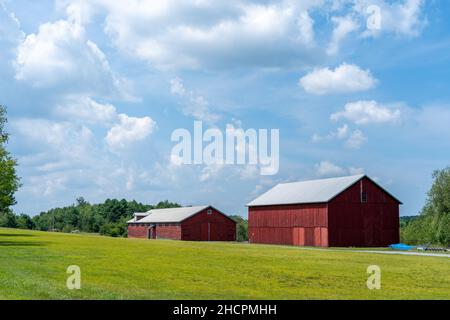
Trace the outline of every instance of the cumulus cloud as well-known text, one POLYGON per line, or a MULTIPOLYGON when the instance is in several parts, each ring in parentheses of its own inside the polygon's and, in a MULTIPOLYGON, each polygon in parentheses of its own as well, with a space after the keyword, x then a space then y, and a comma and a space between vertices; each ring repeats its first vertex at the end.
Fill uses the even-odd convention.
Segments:
POLYGON ((175 77, 170 82, 171 93, 182 98, 183 98, 183 113, 186 115, 191 116, 199 120, 203 120, 211 123, 217 121, 220 116, 210 111, 209 103, 203 96, 196 94, 192 91, 186 89, 181 78, 175 77))
POLYGON ((48 22, 40 25, 38 32, 27 35, 17 48, 17 56, 14 62, 16 71, 16 79, 28 82, 37 88, 62 87, 68 91, 77 93, 82 92, 106 96, 114 95, 129 99, 133 98, 129 91, 130 83, 114 74, 105 55, 94 42, 87 39, 84 27, 68 20, 60 20, 53 23, 48 22))
POLYGON ((319 177, 332 177, 348 175, 354 175, 363 174, 365 169, 361 168, 350 167, 348 168, 342 167, 330 161, 322 161, 319 163, 315 164, 314 169, 315 167, 315 174, 319 177))
POLYGON ((368 141, 368 139, 361 130, 356 129, 356 130, 351 131, 348 125, 344 123, 344 125, 324 136, 322 136, 317 133, 312 136, 312 142, 316 143, 324 141, 343 140, 345 141, 344 146, 350 149, 358 149, 362 147, 362 145, 368 141))
POLYGON ((115 125, 109 130, 105 139, 107 144, 112 151, 124 148, 128 145, 134 142, 143 140, 151 134, 154 130, 156 126, 156 122, 149 117, 144 117, 140 118, 127 116, 126 114, 119 114, 119 123, 115 125))
POLYGON ((373 123, 394 123, 400 120, 401 113, 400 109, 388 106, 382 105, 373 100, 371 101, 359 101, 347 103, 344 108, 344 110, 333 114, 330 117, 332 121, 337 121, 341 119, 346 119, 352 121, 357 124, 362 125, 373 123))
POLYGON ((347 124, 342 125, 344 126, 338 128, 334 131, 332 131, 326 135, 323 136, 316 133, 312 136, 312 141, 314 142, 318 142, 330 140, 335 139, 343 139, 347 137, 349 132, 349 128, 347 124))
POLYGON ((87 96, 80 96, 70 96, 63 98, 55 108, 56 114, 66 118, 71 118, 71 119, 89 123, 98 123, 107 125, 116 120, 118 116, 114 105, 107 103, 103 104, 98 102, 87 96))
POLYGON ((374 78, 369 70, 364 70, 355 65, 344 63, 334 69, 325 68, 317 69, 309 73, 300 79, 299 84, 306 92, 319 95, 355 92, 364 91, 375 87, 377 83, 377 79, 374 78))
POLYGON ((321 161, 321 162, 315 165, 316 174, 321 177, 328 176, 338 176, 343 175, 346 173, 345 169, 329 161, 321 161))
MULTIPOLYGON (((4 44, 9 45, 16 45, 24 38, 24 34, 20 26, 20 22, 17 18, 14 13, 8 11, 3 2, 0 2, 0 45, 4 44)), ((0 57, 2 55, 0 52, 0 57)))
POLYGON ((350 16, 343 17, 332 17, 332 21, 334 25, 334 29, 332 33, 331 39, 327 49, 327 54, 332 55, 336 54, 339 50, 341 42, 346 38, 348 34, 357 30, 358 30, 359 26, 357 22, 350 16))
POLYGON ((373 28, 368 28, 363 32, 363 36, 378 36, 383 33, 392 33, 398 36, 414 37, 419 35, 424 27, 427 25, 427 20, 423 14, 424 0, 409 0, 390 2, 383 0, 353 0, 354 5, 353 8, 355 12, 367 19, 372 13, 367 10, 368 6, 376 6, 380 9, 381 17, 379 29, 373 28))
POLYGON ((114 44, 121 52, 147 62, 152 66, 160 68, 187 68, 248 66, 277 67, 316 60, 317 55, 314 44, 314 22, 309 13, 320 4, 314 1, 303 2, 289 1, 276 2, 240 1, 236 2, 224 1, 158 1, 152 0, 120 2, 94 0, 72 2, 67 11, 76 21, 89 21, 88 16, 100 12, 106 17, 104 30, 114 44))
POLYGON ((345 144, 345 146, 351 149, 359 149, 366 141, 367 143, 368 138, 364 135, 362 131, 358 130, 354 130, 350 135, 347 140, 345 144))
POLYGON ((105 17, 104 30, 116 48, 126 55, 148 62, 151 67, 166 69, 181 68, 181 69, 247 67, 277 68, 289 66, 310 65, 316 62, 327 54, 332 55, 337 53, 343 41, 353 33, 359 38, 361 34, 372 34, 372 30, 366 30, 366 22, 368 18, 367 7, 375 4, 381 8, 383 15, 382 32, 393 33, 401 36, 417 34, 423 26, 422 8, 423 0, 406 0, 400 3, 392 3, 385 0, 296 1, 259 1, 255 0, 243 1, 193 1, 189 2, 176 0, 161 1, 153 0, 133 0, 125 2, 98 0, 72 0, 67 6, 68 20, 81 24, 86 24, 92 21, 92 16, 105 17), (316 23, 313 18, 315 12, 331 17, 327 23, 316 23), (329 42, 324 51, 315 44, 329 38, 329 42), (330 35, 329 30, 329 23, 333 27, 330 35))

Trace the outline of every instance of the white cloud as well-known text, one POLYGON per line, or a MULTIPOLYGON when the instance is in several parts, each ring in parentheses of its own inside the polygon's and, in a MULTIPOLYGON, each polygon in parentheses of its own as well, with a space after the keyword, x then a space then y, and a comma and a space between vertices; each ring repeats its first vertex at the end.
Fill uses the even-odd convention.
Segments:
POLYGON ((366 141, 367 143, 368 138, 364 135, 362 131, 358 130, 354 130, 350 135, 345 144, 346 147, 352 149, 359 149, 366 141))
POLYGON ((364 172, 366 171, 362 168, 350 167, 348 169, 349 174, 352 175, 358 175, 366 173, 364 172))
POLYGON ((124 148, 128 145, 134 142, 143 140, 147 137, 155 130, 156 124, 150 117, 136 118, 138 117, 130 117, 125 114, 120 114, 118 115, 120 123, 116 124, 109 130, 105 139, 108 146, 113 151, 124 148))
POLYGON ((352 121, 357 124, 362 125, 373 123, 394 123, 399 121, 401 113, 400 109, 378 104, 376 101, 357 101, 355 102, 347 103, 344 108, 344 111, 337 112, 331 115, 331 121, 337 121, 343 118, 352 121))
POLYGON ((171 89, 171 93, 184 99, 183 104, 183 112, 185 115, 192 116, 198 120, 202 120, 213 123, 219 119, 219 115, 216 114, 210 111, 209 103, 203 96, 195 94, 193 91, 190 91, 185 88, 182 80, 178 77, 170 80, 171 89))
POLYGON ((8 11, 3 2, 0 2, 0 45, 4 43, 8 45, 8 44, 17 45, 24 38, 24 34, 21 30, 20 23, 16 16, 12 13, 8 11))
POLYGON ((342 125, 344 126, 338 128, 334 131, 332 131, 326 135, 322 136, 316 133, 312 136, 312 141, 314 142, 318 142, 331 140, 336 139, 344 139, 348 136, 349 130, 349 128, 347 124, 342 125))
POLYGON ((344 147, 351 149, 359 149, 364 143, 368 141, 368 138, 364 135, 362 131, 358 130, 351 131, 348 125, 344 123, 344 125, 324 136, 322 136, 316 133, 312 137, 312 142, 316 143, 324 141, 341 140, 345 140, 344 147))
POLYGON ((338 176, 343 175, 347 172, 344 168, 340 167, 329 161, 321 161, 320 163, 315 165, 316 174, 321 177, 330 176, 338 176))
POLYGON ((65 98, 56 106, 55 111, 58 115, 76 120, 80 120, 84 122, 91 123, 109 124, 117 119, 118 115, 115 106, 108 104, 102 104, 97 102, 90 97, 86 96, 70 96, 65 98))
POLYGON ((321 162, 315 165, 314 167, 316 176, 321 177, 332 177, 348 175, 354 175, 363 174, 365 170, 362 168, 349 167, 349 168, 342 167, 333 163, 334 162, 326 161, 321 161, 321 162))
POLYGON ((104 30, 119 50, 128 55, 146 61, 152 66, 160 68, 183 68, 249 66, 276 67, 315 60, 316 56, 314 49, 314 23, 309 12, 322 3, 315 1, 300 2, 296 1, 268 2, 263 3, 256 1, 195 1, 191 2, 170 0, 166 1, 144 0, 133 0, 125 2, 115 1, 94 0, 72 2, 67 10, 71 18, 76 21, 90 22, 90 16, 99 13, 106 17, 104 30))
POLYGON ((58 151, 58 153, 67 152, 67 155, 72 154, 72 156, 80 156, 92 139, 92 131, 84 125, 76 125, 66 121, 58 122, 42 119, 19 119, 13 121, 12 125, 15 132, 38 146, 45 148, 50 148, 54 151, 58 151), (77 148, 73 148, 72 142, 74 143, 78 141, 77 148))
POLYGON ((334 29, 331 38, 330 42, 327 49, 327 54, 332 55, 336 54, 339 50, 341 42, 352 32, 356 31, 359 27, 358 23, 350 16, 343 17, 332 17, 332 21, 334 25, 334 29))
POLYGON ((28 82, 38 88, 60 87, 67 91, 74 93, 81 92, 106 96, 114 95, 128 99, 134 98, 130 93, 130 85, 127 81, 116 76, 112 70, 105 55, 94 42, 87 39, 84 27, 76 23, 64 20, 60 20, 53 23, 48 22, 40 25, 39 30, 36 34, 29 34, 18 47, 17 56, 14 62, 16 73, 16 79, 28 82))
POLYGON ((380 29, 368 29, 363 32, 363 36, 378 36, 382 33, 392 33, 398 36, 414 37, 419 35, 427 23, 427 21, 422 12, 425 2, 424 0, 409 0, 389 2, 382 0, 354 0, 354 11, 367 19, 370 14, 367 10, 368 5, 374 5, 380 7, 381 19, 380 29))
POLYGON ((306 92, 319 95, 340 93, 344 93, 364 91, 375 87, 377 83, 377 79, 374 78, 369 70, 362 70, 359 66, 344 63, 334 69, 334 70, 327 68, 316 69, 300 79, 299 83, 306 92))

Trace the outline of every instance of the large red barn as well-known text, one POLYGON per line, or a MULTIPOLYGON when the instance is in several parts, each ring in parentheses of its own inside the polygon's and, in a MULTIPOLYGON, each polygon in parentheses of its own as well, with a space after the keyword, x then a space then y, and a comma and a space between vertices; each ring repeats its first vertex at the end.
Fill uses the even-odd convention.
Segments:
POLYGON ((279 244, 301 246, 342 247, 383 247, 399 242, 399 207, 401 202, 370 178, 364 175, 279 184, 253 201, 248 204, 249 210, 249 243, 279 244))
POLYGON ((194 207, 188 207, 161 209, 153 209, 145 213, 135 213, 134 218, 128 221, 128 238, 163 239, 187 240, 196 241, 236 241, 236 222, 218 210, 211 206, 196 206, 194 207))

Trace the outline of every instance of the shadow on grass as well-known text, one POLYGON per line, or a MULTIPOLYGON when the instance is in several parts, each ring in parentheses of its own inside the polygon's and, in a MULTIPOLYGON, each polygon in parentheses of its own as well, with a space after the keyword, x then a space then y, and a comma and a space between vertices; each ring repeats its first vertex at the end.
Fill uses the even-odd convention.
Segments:
POLYGON ((49 243, 43 242, 39 242, 21 241, 0 241, 0 247, 4 246, 5 247, 15 246, 22 247, 41 247, 46 245, 49 243))
POLYGON ((36 235, 29 234, 13 233, 0 233, 0 237, 33 237, 36 235))

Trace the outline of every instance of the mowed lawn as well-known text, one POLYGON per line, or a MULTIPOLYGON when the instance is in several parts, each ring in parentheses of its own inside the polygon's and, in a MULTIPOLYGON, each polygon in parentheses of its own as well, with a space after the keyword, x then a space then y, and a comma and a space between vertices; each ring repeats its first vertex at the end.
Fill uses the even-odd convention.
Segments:
POLYGON ((121 239, 87 235, 77 235, 6 229, 0 229, 0 299, 450 299, 450 258, 390 255, 328 250, 322 251, 291 247, 241 244, 233 243, 209 243, 156 240, 121 239), (379 265, 382 272, 382 289, 369 291, 366 286, 367 275, 366 270, 369 265, 379 265), (81 268, 82 290, 68 290, 66 286, 67 277, 66 270, 69 265, 77 265, 81 268))

